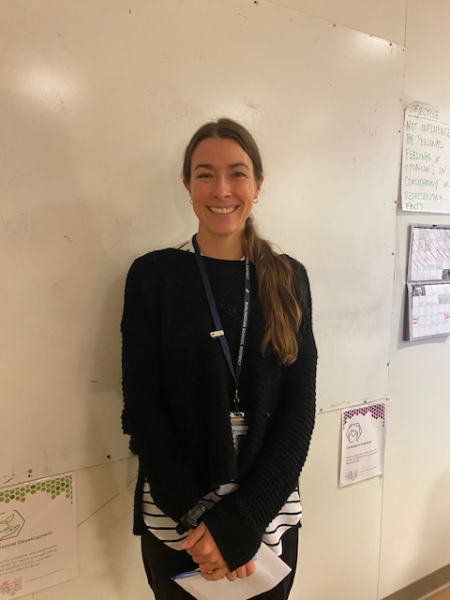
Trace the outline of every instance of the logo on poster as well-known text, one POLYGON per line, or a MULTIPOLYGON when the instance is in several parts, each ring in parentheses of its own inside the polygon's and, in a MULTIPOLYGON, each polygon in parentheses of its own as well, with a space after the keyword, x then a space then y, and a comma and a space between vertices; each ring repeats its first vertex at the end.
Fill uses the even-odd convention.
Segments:
POLYGON ((350 481, 355 481, 358 477, 358 471, 356 468, 355 470, 351 470, 346 473, 345 478, 346 479, 350 481))
POLYGON ((348 427, 346 435, 348 442, 351 443, 358 442, 363 432, 361 425, 358 423, 353 423, 348 427))
POLYGON ((22 578, 18 577, 11 582, 7 581, 2 582, 0 586, 0 594, 4 595, 14 596, 18 592, 22 590, 22 578))
POLYGON ((21 532, 25 523, 25 520, 17 510, 12 510, 10 513, 0 512, 0 541, 3 541, 17 537, 21 532))

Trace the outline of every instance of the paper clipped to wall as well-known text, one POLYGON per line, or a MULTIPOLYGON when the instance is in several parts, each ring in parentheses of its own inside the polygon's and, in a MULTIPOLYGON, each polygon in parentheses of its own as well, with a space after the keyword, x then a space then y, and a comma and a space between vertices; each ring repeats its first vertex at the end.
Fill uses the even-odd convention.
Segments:
POLYGON ((415 101, 406 108, 405 115, 402 160, 402 182, 401 187, 402 209, 408 211, 443 213, 450 213, 450 110, 439 108, 415 101))
POLYGON ((77 536, 74 474, 68 474, 52 478, 48 478, 0 489, 0 596, 7 597, 22 598, 54 585, 61 583, 77 575, 77 536))
POLYGON ((346 486, 383 474, 386 419, 386 405, 384 401, 342 411, 342 433, 340 478, 339 483, 340 487, 346 486))

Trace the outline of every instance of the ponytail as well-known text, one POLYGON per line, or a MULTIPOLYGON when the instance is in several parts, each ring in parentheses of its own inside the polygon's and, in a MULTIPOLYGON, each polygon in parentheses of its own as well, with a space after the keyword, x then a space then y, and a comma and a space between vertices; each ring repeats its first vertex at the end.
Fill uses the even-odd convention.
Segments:
POLYGON ((282 364, 289 365, 296 361, 298 350, 297 334, 302 318, 302 311, 294 290, 294 276, 292 267, 288 259, 284 256, 276 253, 269 242, 260 237, 255 229, 252 217, 248 217, 243 233, 243 248, 250 261, 255 265, 258 278, 258 287, 259 297, 262 307, 265 325, 264 335, 261 347, 264 356, 267 352, 269 346, 279 358, 282 364))

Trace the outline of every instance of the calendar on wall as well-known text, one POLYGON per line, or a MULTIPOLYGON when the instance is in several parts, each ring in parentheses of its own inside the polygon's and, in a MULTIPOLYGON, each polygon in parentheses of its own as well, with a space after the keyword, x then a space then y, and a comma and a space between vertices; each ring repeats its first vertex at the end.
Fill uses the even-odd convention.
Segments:
POLYGON ((411 341, 426 338, 450 335, 450 226, 432 225, 411 225, 407 289, 407 304, 405 330, 405 339, 411 341))

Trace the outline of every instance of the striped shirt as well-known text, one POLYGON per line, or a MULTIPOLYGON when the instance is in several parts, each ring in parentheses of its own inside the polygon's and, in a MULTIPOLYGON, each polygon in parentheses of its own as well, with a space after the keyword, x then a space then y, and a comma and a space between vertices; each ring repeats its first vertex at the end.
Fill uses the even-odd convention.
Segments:
MULTIPOLYGON (((168 546, 176 550, 181 550, 180 545, 181 541, 187 537, 187 533, 180 536, 176 531, 177 522, 164 514, 157 506, 152 497, 149 483, 145 480, 143 495, 142 511, 144 521, 149 531, 168 546)), ((278 555, 282 554, 282 535, 291 527, 295 526, 301 521, 302 511, 298 489, 295 489, 289 497, 279 513, 267 527, 263 536, 262 541, 278 555)), ((206 495, 202 501, 209 510, 224 496, 239 489, 237 483, 229 483, 219 487, 219 489, 206 495)))

